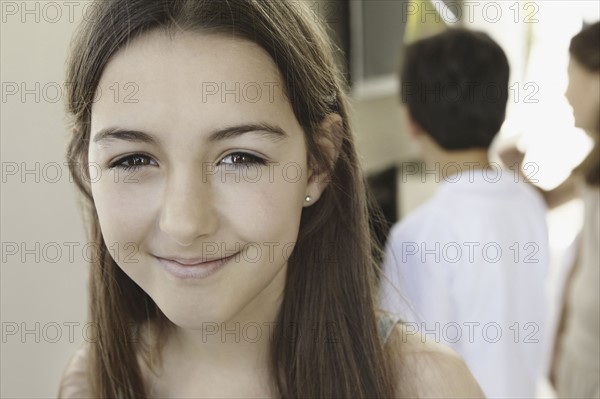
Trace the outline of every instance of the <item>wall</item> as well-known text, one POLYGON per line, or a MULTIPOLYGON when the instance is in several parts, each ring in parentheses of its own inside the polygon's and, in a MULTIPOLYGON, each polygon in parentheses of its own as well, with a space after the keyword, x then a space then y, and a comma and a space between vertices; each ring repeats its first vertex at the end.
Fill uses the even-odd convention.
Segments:
POLYGON ((0 116, 2 176, 1 207, 2 265, 0 271, 0 294, 2 333, 1 352, 0 396, 8 398, 26 397, 30 398, 55 396, 59 377, 65 364, 78 343, 82 341, 86 309, 86 287, 88 267, 86 262, 84 230, 78 213, 75 195, 64 160, 68 130, 63 110, 64 80, 64 65, 69 39, 76 22, 82 18, 83 3, 2 1, 1 48, 2 103, 0 116))

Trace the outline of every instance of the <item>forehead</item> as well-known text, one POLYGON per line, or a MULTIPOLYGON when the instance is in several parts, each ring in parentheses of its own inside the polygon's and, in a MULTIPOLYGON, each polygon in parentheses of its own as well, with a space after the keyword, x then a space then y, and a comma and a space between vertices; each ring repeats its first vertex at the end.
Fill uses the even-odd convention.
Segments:
POLYGON ((192 32, 177 33, 173 37, 162 31, 153 31, 136 39, 114 56, 104 70, 92 110, 92 131, 111 125, 127 125, 154 130, 164 127, 171 129, 201 128, 214 129, 225 123, 248 122, 253 119, 275 119, 282 125, 296 123, 291 106, 284 94, 284 85, 277 66, 267 52, 255 43, 222 35, 192 32))

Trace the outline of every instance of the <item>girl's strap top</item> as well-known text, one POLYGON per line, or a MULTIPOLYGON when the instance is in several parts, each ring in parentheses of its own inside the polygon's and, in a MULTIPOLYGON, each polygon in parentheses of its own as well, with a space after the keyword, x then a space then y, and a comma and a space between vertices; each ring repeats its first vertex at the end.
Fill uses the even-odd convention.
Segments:
POLYGON ((381 343, 385 345, 397 323, 401 322, 400 317, 386 312, 381 312, 378 318, 378 332, 381 343))

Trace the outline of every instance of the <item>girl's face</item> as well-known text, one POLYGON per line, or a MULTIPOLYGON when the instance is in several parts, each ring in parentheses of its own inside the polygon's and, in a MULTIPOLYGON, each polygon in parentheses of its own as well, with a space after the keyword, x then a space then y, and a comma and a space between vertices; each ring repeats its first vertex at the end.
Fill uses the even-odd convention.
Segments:
POLYGON ((596 131, 600 128, 599 123, 600 95, 600 74, 597 72, 589 71, 581 65, 578 61, 571 57, 569 61, 568 69, 569 83, 565 95, 573 109, 573 113, 575 121, 575 126, 590 132, 596 131))
POLYGON ((112 59, 103 72, 96 101, 93 106, 89 157, 93 196, 105 242, 117 264, 153 299, 170 320, 181 327, 200 329, 203 322, 224 322, 243 319, 257 321, 265 311, 274 313, 284 288, 287 261, 297 237, 302 208, 313 202, 319 196, 317 184, 310 178, 303 132, 283 91, 283 83, 276 65, 267 53, 255 44, 222 36, 197 33, 179 34, 171 38, 162 32, 151 32, 136 40, 112 59), (314 200, 305 201, 307 194, 314 200))

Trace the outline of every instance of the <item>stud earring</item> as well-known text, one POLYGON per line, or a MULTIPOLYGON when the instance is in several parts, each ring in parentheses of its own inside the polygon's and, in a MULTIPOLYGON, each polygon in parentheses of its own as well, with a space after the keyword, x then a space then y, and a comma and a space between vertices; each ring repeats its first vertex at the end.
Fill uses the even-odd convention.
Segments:
POLYGON ((308 194, 305 198, 306 203, 307 202, 310 202, 311 200, 311 198, 308 194))

